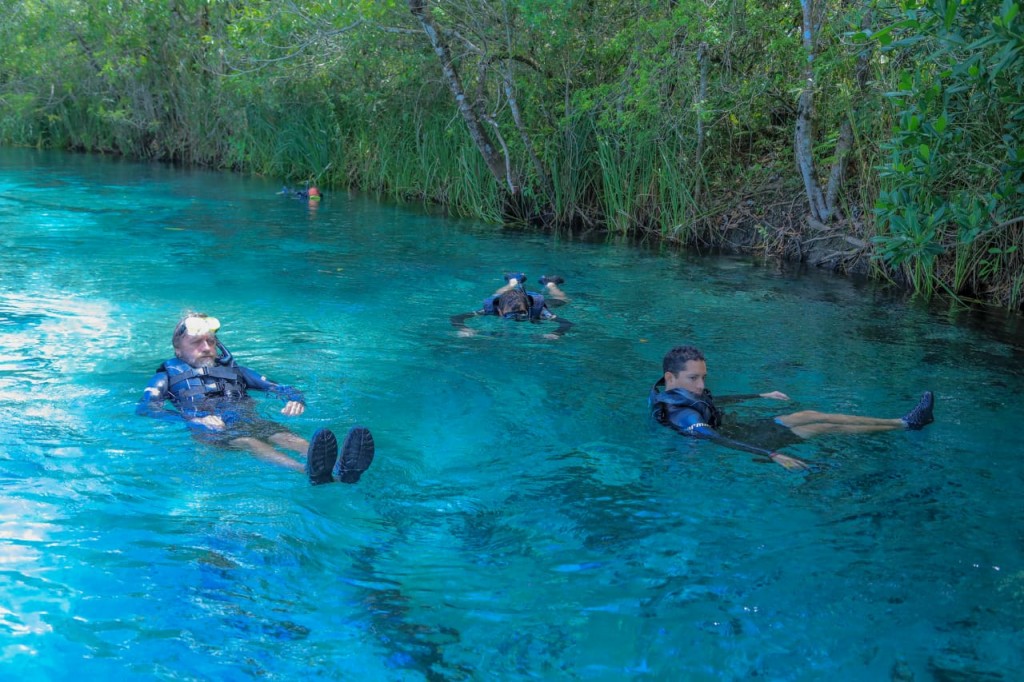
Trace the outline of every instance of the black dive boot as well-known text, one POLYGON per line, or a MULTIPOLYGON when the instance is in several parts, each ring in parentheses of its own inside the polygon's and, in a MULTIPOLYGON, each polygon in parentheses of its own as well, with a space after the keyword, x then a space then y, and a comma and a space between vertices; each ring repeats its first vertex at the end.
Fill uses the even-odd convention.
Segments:
POLYGON ((357 426, 351 428, 347 435, 342 448, 341 455, 334 468, 334 473, 338 480, 347 483, 354 483, 358 482, 363 472, 368 469, 373 460, 375 452, 374 440, 370 431, 366 427, 357 426))
POLYGON ((312 485, 316 485, 333 482, 331 473, 338 457, 338 445, 335 435, 328 429, 320 429, 313 434, 307 451, 306 472, 312 485))
POLYGON ((926 391, 915 408, 901 419, 906 425, 909 430, 920 430, 934 421, 933 413, 934 399, 932 391, 926 391))

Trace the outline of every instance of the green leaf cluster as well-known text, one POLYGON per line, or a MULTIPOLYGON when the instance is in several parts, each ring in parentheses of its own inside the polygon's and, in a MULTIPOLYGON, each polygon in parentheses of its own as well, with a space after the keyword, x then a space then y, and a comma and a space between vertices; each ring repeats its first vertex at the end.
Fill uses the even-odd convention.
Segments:
POLYGON ((877 257, 890 266, 902 269, 917 290, 928 293, 939 286, 959 295, 1002 298, 1009 305, 1020 305, 1019 289, 1013 269, 1021 264, 1016 256, 1020 232, 1016 219, 1024 215, 1024 178, 1022 126, 1024 122, 1024 48, 1018 4, 1007 0, 928 0, 903 3, 895 20, 872 37, 891 59, 889 77, 894 86, 886 94, 895 125, 880 146, 885 160, 878 166, 880 193, 874 209, 879 222, 877 257))
POLYGON ((815 31, 811 55, 802 44, 800 3, 745 0, 429 0, 428 5, 452 53, 452 64, 442 65, 407 2, 392 0, 190 0, 102 3, 85 0, 0 0, 0 142, 125 154, 365 189, 402 200, 442 203, 454 212, 499 221, 506 212, 508 188, 496 183, 459 113, 442 66, 457 72, 469 104, 505 160, 524 204, 543 220, 630 235, 654 233, 689 244, 728 242, 733 223, 758 224, 759 249, 777 249, 798 230, 807 200, 793 151, 798 96, 813 94, 813 154, 823 186, 829 174, 843 179, 836 196, 845 221, 830 227, 871 245, 877 273, 901 278, 923 293, 941 290, 1019 306, 1024 179, 1024 75, 1019 0, 824 0, 812 3, 815 31), (851 130, 852 152, 842 155, 840 130, 851 130))

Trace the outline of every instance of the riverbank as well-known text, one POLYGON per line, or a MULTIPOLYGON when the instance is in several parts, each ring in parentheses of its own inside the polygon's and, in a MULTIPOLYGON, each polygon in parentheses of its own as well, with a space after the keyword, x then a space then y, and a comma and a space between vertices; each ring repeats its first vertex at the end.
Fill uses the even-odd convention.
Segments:
POLYGON ((0 29, 0 144, 124 154, 129 158, 230 170, 444 206, 450 213, 489 221, 523 220, 543 227, 752 251, 897 283, 925 298, 939 296, 1021 310, 1024 297, 1024 131, 1019 94, 1024 86, 1022 17, 1016 4, 987 0, 959 4, 928 0, 904 7, 825 2, 793 6, 740 1, 721 4, 594 1, 583 3, 489 2, 449 5, 426 2, 289 5, 191 1, 100 6, 78 0, 15 5, 0 29))

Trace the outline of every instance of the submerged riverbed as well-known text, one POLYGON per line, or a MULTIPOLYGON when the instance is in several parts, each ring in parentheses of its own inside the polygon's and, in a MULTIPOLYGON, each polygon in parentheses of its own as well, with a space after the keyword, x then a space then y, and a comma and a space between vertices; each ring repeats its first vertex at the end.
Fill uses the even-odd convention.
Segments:
POLYGON ((0 149, 0 527, 4 529, 0 661, 12 679, 290 679, 431 680, 520 679, 852 680, 1013 679, 1024 665, 1018 636, 1024 624, 1024 465, 1021 453, 1024 328, 1017 317, 947 312, 865 283, 735 258, 702 257, 513 231, 331 192, 317 209, 278 195, 272 181, 90 157, 0 149), (137 417, 134 405, 157 366, 171 355, 170 335, 181 312, 206 311, 223 321, 220 338, 242 363, 305 392, 309 405, 302 417, 286 418, 262 395, 261 412, 306 437, 316 429, 364 423, 375 432, 378 459, 357 486, 308 486, 301 475, 191 440, 183 426, 137 417), (936 423, 923 431, 820 438, 786 450, 817 465, 799 475, 650 424, 645 400, 668 347, 693 342, 705 351, 715 394, 784 390, 791 402, 752 401, 729 409, 746 420, 804 408, 898 418, 928 389, 937 394, 936 423), (459 337, 448 317, 480 307, 509 270, 563 275, 570 303, 555 311, 575 324, 561 340, 543 339, 544 325, 471 319, 476 336, 459 337))

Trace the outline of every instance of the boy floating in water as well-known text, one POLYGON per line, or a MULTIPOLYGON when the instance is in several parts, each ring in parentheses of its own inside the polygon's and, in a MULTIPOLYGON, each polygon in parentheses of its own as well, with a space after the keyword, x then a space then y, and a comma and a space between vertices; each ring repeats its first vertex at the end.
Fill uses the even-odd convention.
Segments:
MULTIPOLYGON (((722 422, 722 415, 705 384, 707 369, 704 355, 694 346, 677 346, 669 351, 663 358, 663 376, 651 389, 649 403, 652 414, 658 422, 674 428, 685 435, 711 440, 727 447, 760 455, 790 470, 808 469, 807 464, 801 460, 774 452, 775 448, 799 442, 803 439, 826 433, 869 433, 901 429, 918 430, 933 422, 933 394, 929 391, 924 393, 918 404, 902 418, 889 419, 805 411, 775 417, 768 427, 775 433, 765 433, 774 443, 771 450, 724 437, 718 430, 722 422)), ((725 397, 720 402, 757 398, 788 400, 788 396, 777 391, 759 394, 725 397)))

